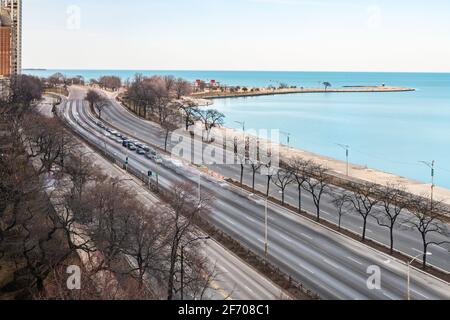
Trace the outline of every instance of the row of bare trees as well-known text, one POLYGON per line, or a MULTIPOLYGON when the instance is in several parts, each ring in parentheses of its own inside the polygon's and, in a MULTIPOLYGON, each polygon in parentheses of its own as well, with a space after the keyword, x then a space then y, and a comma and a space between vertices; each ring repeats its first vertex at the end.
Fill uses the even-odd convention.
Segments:
MULTIPOLYGON (((123 279, 132 278, 137 285, 130 287, 125 298, 147 299, 179 298, 181 287, 181 246, 184 250, 183 287, 185 296, 194 299, 203 299, 216 272, 202 253, 196 242, 190 243, 198 235, 193 222, 198 216, 207 213, 207 199, 194 200, 191 188, 186 185, 175 186, 165 197, 170 206, 162 204, 149 207, 143 205, 132 191, 122 186, 121 181, 107 178, 92 163, 89 152, 85 152, 71 134, 64 129, 56 119, 44 118, 34 110, 41 94, 34 89, 39 86, 39 79, 24 76, 14 80, 13 92, 9 101, 0 101, 0 266, 0 277, 13 275, 12 282, 6 281, 7 287, 0 286, 0 296, 12 287, 18 289, 14 297, 54 298, 58 299, 77 298, 74 294, 65 289, 65 267, 69 264, 77 263, 78 252, 84 252, 96 261, 96 269, 83 273, 83 292, 78 298, 89 299, 105 298, 104 292, 99 292, 92 284, 94 275, 107 269, 123 279), (66 209, 56 211, 49 198, 57 190, 63 194, 58 197, 58 206, 66 209), (81 243, 74 241, 74 235, 85 238, 86 234, 90 237, 81 243), (79 225, 84 232, 78 234, 79 225)), ((123 286, 131 284, 128 280, 123 286)))
POLYGON ((199 108, 197 104, 194 100, 184 99, 180 99, 192 93, 192 87, 190 83, 183 79, 170 76, 159 76, 147 77, 137 74, 130 83, 127 90, 126 99, 134 108, 138 115, 152 120, 156 122, 161 126, 165 133, 165 149, 167 149, 169 134, 180 126, 186 127, 186 131, 199 120, 203 123, 206 134, 205 140, 209 141, 211 130, 218 126, 223 125, 225 116, 216 110, 199 108))
POLYGON ((367 237, 367 224, 369 219, 374 219, 379 226, 386 228, 389 232, 390 253, 394 253, 396 231, 415 230, 416 235, 420 237, 423 247, 423 265, 425 269, 427 262, 427 251, 431 245, 443 246, 450 245, 450 230, 443 218, 444 206, 436 201, 432 203, 424 198, 407 193, 404 186, 388 184, 384 186, 371 183, 364 183, 348 182, 341 188, 334 186, 332 177, 327 168, 313 162, 295 158, 287 162, 282 162, 278 168, 273 168, 270 163, 266 164, 251 158, 245 160, 241 159, 241 186, 243 182, 244 167, 247 163, 252 176, 252 189, 255 193, 255 178, 257 173, 263 170, 267 176, 267 185, 266 196, 270 196, 270 185, 275 185, 281 193, 281 202, 285 206, 285 194, 289 186, 296 185, 298 192, 298 211, 302 212, 302 193, 305 192, 310 195, 315 208, 316 221, 320 221, 322 204, 324 200, 331 201, 335 208, 338 219, 338 229, 341 230, 342 220, 345 215, 356 215, 360 217, 362 222, 362 230, 361 238, 364 242, 367 237))
MULTIPOLYGON (((58 124, 55 120, 42 118, 33 110, 42 92, 40 79, 26 76, 20 76, 13 79, 11 98, 0 103, 0 209, 0 265, 15 266, 9 270, 13 275, 12 282, 7 284, 16 289, 15 294, 19 297, 29 297, 33 291, 41 292, 45 291, 45 281, 52 270, 64 263, 79 247, 67 236, 71 222, 56 213, 48 198, 48 192, 57 178, 57 173, 54 168, 63 164, 63 159, 71 148, 73 140, 58 124)), ((1 276, 5 276, 3 268, 0 272, 1 276)), ((1 295, 4 288, 0 288, 1 295)))

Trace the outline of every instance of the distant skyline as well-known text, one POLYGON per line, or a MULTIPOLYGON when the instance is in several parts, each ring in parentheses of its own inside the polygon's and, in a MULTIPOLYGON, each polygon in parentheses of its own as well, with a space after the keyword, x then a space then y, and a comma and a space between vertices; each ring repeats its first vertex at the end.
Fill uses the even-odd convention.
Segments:
POLYGON ((78 0, 24 0, 23 17, 23 67, 53 69, 178 70, 313 71, 432 72, 450 72, 450 18, 450 0, 423 0, 253 0, 78 0))

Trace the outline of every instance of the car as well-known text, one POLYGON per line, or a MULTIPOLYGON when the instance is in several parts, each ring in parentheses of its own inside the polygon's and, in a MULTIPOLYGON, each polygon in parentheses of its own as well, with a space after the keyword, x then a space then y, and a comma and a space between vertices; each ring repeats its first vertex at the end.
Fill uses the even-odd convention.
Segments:
POLYGON ((107 136, 108 138, 112 135, 110 133, 106 133, 104 134, 106 138, 107 136))
POLYGON ((112 140, 115 140, 117 137, 113 135, 108 135, 108 138, 112 140))
POLYGON ((123 140, 122 144, 124 147, 128 147, 128 146, 131 142, 128 140, 123 140))
POLYGON ((119 132, 115 134, 116 137, 121 138, 123 137, 121 133, 119 133, 119 132))
POLYGON ((136 152, 141 155, 144 155, 145 154, 145 150, 144 150, 141 148, 137 148, 137 151, 136 152))
POLYGON ((147 152, 149 152, 151 149, 149 146, 145 145, 144 144, 141 148, 147 152))
POLYGON ((129 138, 123 135, 122 135, 121 139, 124 141, 128 141, 129 139, 129 138))
POLYGON ((118 138, 113 139, 118 143, 122 143, 124 141, 122 139, 117 137, 118 138))
POLYGON ((132 151, 136 151, 137 149, 135 145, 131 143, 128 144, 128 149, 132 151))
POLYGON ((113 135, 117 135, 119 133, 115 130, 112 130, 109 132, 113 135))
POLYGON ((158 154, 154 159, 155 163, 159 164, 163 164, 163 160, 158 154))
POLYGON ((155 150, 151 149, 146 153, 147 158, 153 160, 157 157, 157 152, 155 150))

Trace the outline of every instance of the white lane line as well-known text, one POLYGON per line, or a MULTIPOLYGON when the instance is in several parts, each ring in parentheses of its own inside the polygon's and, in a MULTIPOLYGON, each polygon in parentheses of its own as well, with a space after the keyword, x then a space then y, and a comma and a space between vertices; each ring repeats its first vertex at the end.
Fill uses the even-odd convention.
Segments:
POLYGON ((331 216, 331 214, 327 212, 321 212, 326 215, 331 216))
POLYGON ((362 266, 364 264, 359 261, 351 257, 347 257, 347 259, 348 259, 356 263, 357 263, 357 264, 362 266))
POLYGON ((313 237, 310 236, 304 233, 301 233, 301 235, 309 239, 309 240, 313 240, 313 237))
POLYGON ((236 225, 233 221, 229 219, 224 217, 223 219, 232 224, 232 225, 236 225))
POLYGON ((411 289, 411 293, 412 292, 418 295, 419 295, 428 300, 432 300, 430 298, 419 292, 413 289, 411 289))
POLYGON ((285 240, 289 242, 293 242, 292 239, 286 237, 285 235, 281 234, 280 233, 280 237, 285 240))
POLYGON ((245 284, 244 286, 249 292, 254 293, 254 291, 247 286, 245 284))
POLYGON ((444 252, 449 253, 449 249, 447 249, 438 245, 433 245, 432 248, 433 248, 444 251, 444 252))
POLYGON ((398 300, 398 299, 392 296, 387 293, 383 292, 384 297, 385 296, 391 300, 398 300))
POLYGON ((341 267, 326 259, 323 259, 324 262, 337 269, 341 269, 341 267))
POLYGON ((423 253, 423 251, 415 248, 412 248, 413 251, 415 251, 419 253, 423 253))
POLYGON ((299 265, 299 266, 312 274, 315 274, 315 272, 308 268, 302 265, 299 265))

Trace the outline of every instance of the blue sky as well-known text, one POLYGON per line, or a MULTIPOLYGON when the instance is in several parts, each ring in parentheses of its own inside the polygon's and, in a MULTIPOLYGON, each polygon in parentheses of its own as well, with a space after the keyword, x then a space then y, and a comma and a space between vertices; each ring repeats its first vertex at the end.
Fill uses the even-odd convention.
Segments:
POLYGON ((24 0, 24 28, 23 61, 24 67, 44 68, 125 69, 241 70, 366 71, 387 71, 450 72, 450 1, 442 0, 230 0, 24 0))

